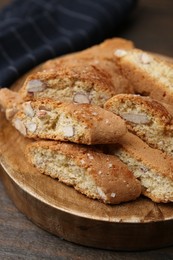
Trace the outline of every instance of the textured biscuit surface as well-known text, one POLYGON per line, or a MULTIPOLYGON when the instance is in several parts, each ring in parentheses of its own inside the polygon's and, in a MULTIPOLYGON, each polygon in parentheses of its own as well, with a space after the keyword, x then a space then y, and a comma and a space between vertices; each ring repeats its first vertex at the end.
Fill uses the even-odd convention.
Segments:
POLYGON ((165 203, 169 202, 173 202, 173 163, 172 158, 168 156, 164 153, 159 150, 150 147, 138 137, 130 133, 128 133, 122 138, 119 146, 114 145, 109 147, 111 154, 114 154, 120 158, 128 167, 132 171, 136 178, 140 180, 142 187, 142 193, 151 199, 155 202, 159 203, 161 202, 165 203))
POLYGON ((53 141, 38 141, 27 146, 26 155, 30 163, 32 163, 40 172, 55 178, 64 183, 73 187, 90 198, 97 199, 105 203, 116 204, 136 199, 141 194, 141 186, 139 182, 122 162, 114 156, 104 154, 91 148, 69 143, 64 143, 53 141))
POLYGON ((83 64, 69 64, 65 65, 65 64, 60 65, 56 71, 56 69, 40 72, 35 73, 30 75, 26 80, 23 87, 20 92, 25 100, 30 100, 40 98, 48 98, 65 102, 88 103, 96 104, 102 106, 106 100, 115 94, 114 88, 109 76, 109 75, 102 70, 95 67, 83 64))
POLYGON ((34 138, 38 138, 68 141, 79 143, 88 144, 88 145, 93 144, 116 143, 120 136, 126 133, 126 126, 124 120, 110 112, 103 109, 97 106, 86 104, 62 103, 47 99, 42 99, 44 100, 30 101, 23 103, 20 109, 14 116, 12 120, 12 123, 14 127, 27 137, 34 138))
POLYGON ((123 74, 133 86, 135 92, 140 94, 150 96, 155 99, 172 105, 173 99, 173 65, 170 63, 160 58, 138 49, 134 49, 128 50, 118 50, 114 53, 117 58, 117 61, 123 74))
POLYGON ((127 126, 129 130, 138 136, 152 147, 157 148, 173 156, 173 131, 172 116, 161 103, 150 98, 137 95, 129 94, 120 94, 113 97, 107 101, 105 105, 105 109, 107 109, 120 116, 126 120, 127 126))

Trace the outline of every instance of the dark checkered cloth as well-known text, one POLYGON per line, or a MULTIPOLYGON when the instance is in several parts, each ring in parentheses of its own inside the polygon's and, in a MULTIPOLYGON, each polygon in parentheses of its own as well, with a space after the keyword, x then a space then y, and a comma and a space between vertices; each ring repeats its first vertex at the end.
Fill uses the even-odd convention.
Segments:
POLYGON ((0 12, 0 87, 8 87, 24 73, 44 61, 70 52, 78 51, 100 42, 109 37, 116 36, 117 30, 133 9, 136 3, 136 0, 15 0, 7 7, 0 12))

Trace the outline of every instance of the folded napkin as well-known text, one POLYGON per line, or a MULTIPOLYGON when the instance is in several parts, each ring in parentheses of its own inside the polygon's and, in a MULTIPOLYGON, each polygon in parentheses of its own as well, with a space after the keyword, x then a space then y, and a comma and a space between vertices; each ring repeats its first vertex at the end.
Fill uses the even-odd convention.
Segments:
POLYGON ((78 51, 100 42, 109 37, 115 36, 119 27, 136 5, 136 0, 52 0, 15 0, 7 7, 0 12, 0 87, 8 87, 23 74, 32 68, 46 60, 71 52, 78 51))

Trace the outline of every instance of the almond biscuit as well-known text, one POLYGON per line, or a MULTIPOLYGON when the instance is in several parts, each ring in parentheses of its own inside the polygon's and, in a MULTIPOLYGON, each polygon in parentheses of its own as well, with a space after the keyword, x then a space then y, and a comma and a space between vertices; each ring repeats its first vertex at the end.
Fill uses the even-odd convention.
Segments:
POLYGON ((70 64, 64 65, 63 64, 57 68, 59 69, 45 70, 47 71, 37 72, 28 76, 23 86, 20 91, 21 96, 26 100, 33 100, 39 98, 49 98, 63 102, 67 102, 95 104, 101 106, 105 103, 105 101, 114 95, 115 93, 113 85, 108 74, 94 66, 92 66, 85 64, 75 64, 71 66, 70 64))
POLYGON ((138 49, 134 49, 128 50, 120 49, 115 51, 115 57, 117 57, 117 64, 119 64, 122 73, 132 85, 134 88, 134 92, 142 95, 149 96, 157 100, 170 104, 172 104, 173 100, 173 65, 169 62, 161 58, 138 49))
POLYGON ((127 133, 124 137, 122 137, 119 145, 109 145, 109 152, 117 156, 121 161, 127 165, 129 169, 134 175, 141 183, 142 189, 142 194, 149 198, 153 201, 158 203, 162 202, 164 203, 173 202, 173 162, 172 158, 168 156, 160 150, 151 148, 144 142, 139 138, 131 133, 127 133))
POLYGON ((47 99, 40 99, 42 100, 30 101, 23 103, 20 109, 14 116, 11 121, 13 126, 25 136, 31 138, 39 138, 74 142, 76 143, 89 144, 87 145, 93 144, 116 143, 120 136, 126 134, 126 126, 124 120, 110 112, 103 109, 97 106, 86 104, 62 103, 47 99))
POLYGON ((35 166, 40 172, 57 179, 61 182, 74 187, 76 190, 90 198, 99 200, 105 203, 112 204, 116 204, 133 200, 140 196, 141 192, 141 186, 139 182, 122 162, 114 156, 104 154, 89 147, 85 147, 81 145, 51 141, 37 141, 39 142, 34 142, 29 145, 26 150, 26 156, 31 164, 35 166))
POLYGON ((71 54, 51 60, 47 61, 40 67, 40 71, 29 75, 20 91, 25 100, 29 100, 46 97, 64 102, 87 103, 95 104, 102 107, 106 100, 107 100, 114 95, 120 93, 131 93, 133 90, 125 77, 121 74, 120 70, 115 61, 114 53, 116 49, 121 47, 129 49, 133 47, 132 42, 122 39, 114 38, 106 41, 98 45, 92 47, 80 52, 71 54))
POLYGON ((152 99, 149 97, 144 97, 139 95, 127 94, 120 94, 113 97, 105 103, 105 109, 111 111, 117 115, 121 116, 126 122, 128 129, 139 137, 152 147, 159 149, 173 156, 173 131, 172 116, 162 104, 157 101, 152 99))

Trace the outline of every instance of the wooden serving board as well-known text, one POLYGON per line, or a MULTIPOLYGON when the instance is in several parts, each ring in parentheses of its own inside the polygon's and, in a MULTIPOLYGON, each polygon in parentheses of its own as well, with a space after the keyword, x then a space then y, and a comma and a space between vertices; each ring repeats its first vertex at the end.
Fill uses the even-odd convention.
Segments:
MULTIPOLYGON (((79 244, 99 248, 121 250, 136 250, 153 249, 173 245, 173 204, 157 204, 146 198, 142 197, 133 202, 125 203, 113 206, 104 204, 98 201, 90 199, 79 193, 72 188, 65 185, 45 175, 40 174, 35 168, 28 164, 24 155, 24 151, 27 143, 31 141, 20 135, 7 121, 4 116, 3 112, 0 112, 0 164, 1 162, 0 176, 4 184, 9 195, 19 210, 25 214, 29 219, 42 228, 64 239, 79 244)), ((17 82, 13 87, 17 89, 21 82, 17 82)))

